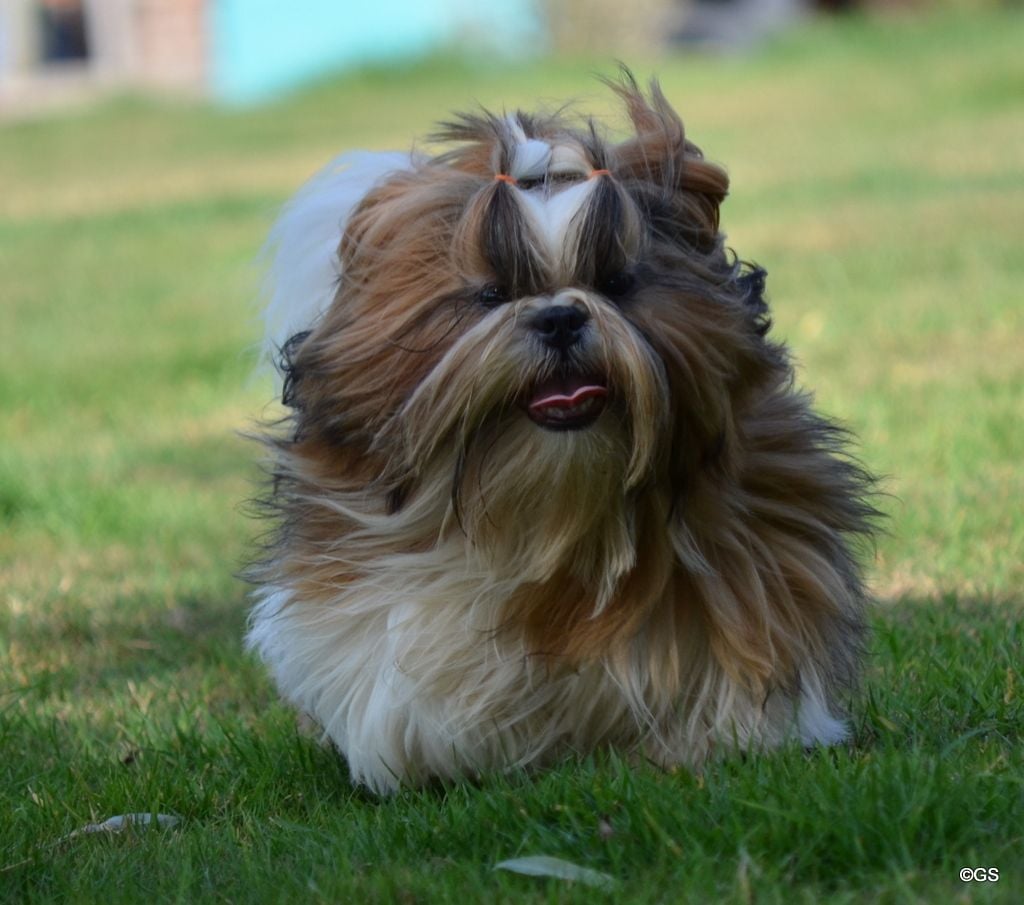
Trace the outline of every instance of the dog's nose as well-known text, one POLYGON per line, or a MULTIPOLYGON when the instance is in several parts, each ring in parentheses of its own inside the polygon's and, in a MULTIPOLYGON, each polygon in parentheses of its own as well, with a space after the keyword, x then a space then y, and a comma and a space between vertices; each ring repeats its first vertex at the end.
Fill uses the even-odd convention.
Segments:
POLYGON ((582 309, 572 306, 557 305, 542 309, 534 316, 531 325, 545 344, 556 349, 567 349, 579 342, 589 315, 582 309))

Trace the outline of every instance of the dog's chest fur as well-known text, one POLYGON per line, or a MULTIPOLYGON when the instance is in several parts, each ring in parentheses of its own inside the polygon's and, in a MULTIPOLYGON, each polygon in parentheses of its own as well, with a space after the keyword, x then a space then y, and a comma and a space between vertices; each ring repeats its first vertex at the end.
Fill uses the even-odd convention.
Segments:
POLYGON ((431 779, 479 775, 494 768, 542 766, 606 746, 665 765, 701 763, 715 747, 773 747, 789 737, 806 744, 837 742, 845 736, 845 725, 831 715, 819 677, 806 673, 796 695, 777 691, 760 701, 727 676, 706 653, 705 639, 674 637, 652 627, 606 658, 574 669, 528 649, 495 624, 507 597, 516 591, 514 580, 495 583, 464 559, 460 544, 430 552, 390 558, 371 577, 359 578, 312 604, 294 598, 287 588, 266 587, 254 612, 250 641, 267 662, 283 696, 316 721, 346 756, 352 780, 382 793, 431 779), (680 649, 694 659, 679 663, 680 649), (664 687, 679 689, 666 698, 664 687), (678 670, 674 683, 665 673, 678 670))

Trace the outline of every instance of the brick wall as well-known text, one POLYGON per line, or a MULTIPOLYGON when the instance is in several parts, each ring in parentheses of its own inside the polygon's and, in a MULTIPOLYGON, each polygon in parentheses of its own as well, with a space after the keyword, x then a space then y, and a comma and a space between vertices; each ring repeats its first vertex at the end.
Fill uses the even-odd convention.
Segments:
POLYGON ((135 0, 133 13, 135 56, 138 77, 144 82, 163 87, 200 88, 204 85, 207 69, 206 0, 135 0))

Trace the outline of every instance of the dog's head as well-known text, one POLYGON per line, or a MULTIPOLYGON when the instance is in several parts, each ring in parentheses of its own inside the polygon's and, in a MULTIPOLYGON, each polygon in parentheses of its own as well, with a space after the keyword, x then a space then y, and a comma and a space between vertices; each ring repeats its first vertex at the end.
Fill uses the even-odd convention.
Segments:
POLYGON ((355 206, 340 239, 340 279, 331 302, 313 324, 284 345, 285 401, 294 411, 294 434, 288 442, 307 480, 346 499, 338 508, 372 513, 378 535, 390 531, 395 548, 422 549, 450 531, 464 534, 492 572, 540 583, 562 579, 562 591, 600 611, 629 595, 627 584, 655 585, 670 580, 660 564, 685 555, 685 527, 665 532, 697 485, 730 470, 744 397, 780 364, 780 351, 763 339, 767 326, 761 271, 745 269, 725 251, 718 209, 729 187, 725 171, 706 161, 655 84, 645 96, 628 75, 612 86, 624 102, 633 133, 620 143, 604 140, 592 123, 576 126, 559 117, 465 115, 438 135, 451 149, 380 178, 355 206))

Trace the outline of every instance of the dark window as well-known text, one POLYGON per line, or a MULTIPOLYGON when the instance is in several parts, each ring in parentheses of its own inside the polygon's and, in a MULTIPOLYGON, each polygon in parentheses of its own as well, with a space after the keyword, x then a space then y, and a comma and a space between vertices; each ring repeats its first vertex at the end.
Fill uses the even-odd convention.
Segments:
POLYGON ((85 23, 85 13, 82 0, 39 0, 38 7, 40 20, 41 48, 41 58, 44 63, 57 63, 84 60, 89 57, 89 51, 85 23))

